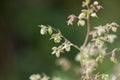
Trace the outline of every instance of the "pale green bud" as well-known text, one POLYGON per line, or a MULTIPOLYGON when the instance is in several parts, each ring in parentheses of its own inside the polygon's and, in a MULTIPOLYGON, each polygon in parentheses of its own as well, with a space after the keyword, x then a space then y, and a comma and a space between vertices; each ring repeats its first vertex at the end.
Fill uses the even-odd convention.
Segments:
POLYGON ((116 63, 117 63, 117 59, 114 57, 112 57, 110 58, 111 62, 116 63))
POLYGON ((53 32, 52 28, 53 27, 49 26, 48 31, 48 32, 50 36, 53 32))
POLYGON ((83 20, 79 20, 77 24, 79 26, 84 26, 85 25, 85 21, 83 20))
POLYGON ((105 57, 100 55, 96 58, 96 62, 98 62, 102 63, 104 58, 105 57))
POLYGON ((80 13, 80 16, 79 14, 78 19, 83 19, 87 16, 86 15, 85 13, 80 13))
POLYGON ((117 30, 117 27, 113 27, 110 29, 114 32, 118 31, 117 30))
POLYGON ((83 9, 82 12, 83 14, 84 12, 85 16, 89 13, 89 10, 83 9))
POLYGON ((73 25, 73 21, 72 20, 68 20, 67 23, 68 27, 70 25, 73 25))
POLYGON ((102 74, 102 79, 105 80, 109 80, 109 75, 107 74, 102 74))
POLYGON ((89 5, 91 0, 86 0, 85 4, 86 2, 86 5, 89 5))

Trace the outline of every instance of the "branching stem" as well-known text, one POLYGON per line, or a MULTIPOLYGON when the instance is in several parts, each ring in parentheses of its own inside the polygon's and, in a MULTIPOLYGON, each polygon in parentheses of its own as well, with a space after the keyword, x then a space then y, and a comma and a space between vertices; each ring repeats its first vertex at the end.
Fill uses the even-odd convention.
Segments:
POLYGON ((60 32, 62 38, 66 41, 70 42, 74 48, 76 48, 79 52, 80 50, 80 48, 76 45, 70 41, 64 36, 62 34, 60 31, 53 28, 52 29, 56 32, 60 32))

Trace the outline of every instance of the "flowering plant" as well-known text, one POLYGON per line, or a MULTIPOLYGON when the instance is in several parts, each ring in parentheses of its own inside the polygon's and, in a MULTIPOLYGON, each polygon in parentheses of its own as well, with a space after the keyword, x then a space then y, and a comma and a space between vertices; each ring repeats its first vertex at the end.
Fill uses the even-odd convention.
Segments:
MULTIPOLYGON (((74 21, 77 21, 77 25, 80 26, 85 26, 83 25, 87 24, 87 31, 83 45, 80 47, 70 41, 62 34, 60 30, 54 28, 49 25, 39 25, 40 29, 40 34, 43 35, 48 34, 51 36, 50 40, 53 40, 56 44, 60 44, 61 45, 52 47, 52 54, 55 55, 57 56, 55 57, 60 57, 61 53, 68 52, 71 50, 71 46, 78 50, 78 54, 76 55, 75 60, 80 62, 80 68, 81 80, 117 80, 118 76, 115 76, 111 78, 110 79, 110 75, 108 74, 94 73, 94 72, 99 65, 98 63, 102 63, 105 57, 109 55, 111 55, 110 60, 111 61, 114 63, 117 63, 116 54, 116 52, 120 51, 120 49, 118 48, 114 48, 112 51, 108 52, 107 53, 107 49, 108 47, 104 44, 107 43, 113 43, 114 41, 117 37, 114 33, 116 32, 119 26, 118 24, 114 22, 106 24, 107 25, 101 25, 93 28, 95 29, 91 30, 90 20, 91 16, 93 18, 97 18, 97 12, 103 8, 99 3, 98 1, 93 1, 93 2, 90 0, 84 0, 82 4, 82 7, 85 9, 82 9, 80 14, 77 16, 73 14, 69 16, 68 17, 67 25, 73 25, 74 21), (89 41, 91 35, 92 39, 89 41)), ((61 80, 57 78, 49 78, 49 77, 45 75, 41 75, 37 74, 38 75, 33 75, 29 78, 32 80, 61 80)), ((60 65, 66 62, 66 60, 64 59, 58 61, 59 65, 60 65)), ((67 67, 67 66, 68 65, 64 66, 67 67)), ((65 69, 66 71, 66 68, 65 69)))

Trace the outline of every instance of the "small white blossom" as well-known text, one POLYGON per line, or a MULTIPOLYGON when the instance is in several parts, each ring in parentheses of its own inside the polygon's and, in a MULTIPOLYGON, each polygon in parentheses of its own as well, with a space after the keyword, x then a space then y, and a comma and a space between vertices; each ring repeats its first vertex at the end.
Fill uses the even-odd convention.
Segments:
POLYGON ((114 39, 118 38, 117 37, 116 35, 110 34, 104 37, 107 39, 105 40, 111 43, 115 42, 114 41, 114 39))
POLYGON ((30 80, 40 80, 41 79, 41 75, 39 74, 34 74, 30 76, 30 80))
POLYGON ((91 16, 92 17, 94 18, 98 16, 97 15, 96 13, 92 13, 91 16))
POLYGON ((64 52, 63 51, 62 46, 58 46, 60 47, 53 47, 52 50, 54 51, 51 53, 56 55, 56 57, 60 57, 60 53, 64 52))
POLYGON ((99 26, 94 28, 96 29, 99 36, 100 36, 106 32, 106 31, 103 26, 99 26))
POLYGON ((39 26, 41 27, 40 33, 42 34, 40 35, 43 35, 47 33, 47 27, 43 25, 39 26))
POLYGON ((92 4, 97 5, 100 3, 98 1, 93 1, 95 2, 92 4))
POLYGON ((58 34, 52 34, 51 39, 53 39, 55 43, 60 43, 60 42, 62 39, 62 37, 60 33, 56 33, 58 34))
POLYGON ((63 43, 64 47, 63 45, 63 50, 64 48, 67 52, 70 51, 70 48, 72 44, 70 42, 66 41, 67 42, 63 43))
POLYGON ((72 14, 73 15, 68 16, 67 26, 68 25, 73 25, 74 20, 75 22, 76 16, 72 14))
POLYGON ((77 24, 79 26, 84 26, 85 25, 85 21, 83 20, 79 20, 77 24))

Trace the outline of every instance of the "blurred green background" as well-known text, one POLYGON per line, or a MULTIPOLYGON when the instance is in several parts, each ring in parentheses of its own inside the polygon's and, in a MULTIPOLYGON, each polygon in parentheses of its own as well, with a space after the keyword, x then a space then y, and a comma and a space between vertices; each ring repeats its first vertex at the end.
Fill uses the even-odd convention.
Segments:
MULTIPOLYGON (((83 43, 86 30, 86 28, 84 28, 76 27, 76 25, 69 27, 68 28, 66 24, 67 16, 71 14, 75 14, 77 15, 80 13, 82 0, 0 0, 0 80, 28 80, 30 75, 34 73, 40 73, 44 72, 50 75, 57 68, 55 64, 55 61, 56 57, 51 55, 51 47, 55 45, 52 41, 49 40, 49 36, 41 36, 39 33, 39 29, 37 26, 40 24, 50 25, 60 29, 67 38, 76 44, 80 45, 79 46, 83 43)), ((100 17, 97 19, 92 19, 91 24, 92 27, 103 24, 110 23, 113 21, 118 23, 119 25, 120 23, 120 0, 99 0, 100 4, 105 8, 103 10, 99 11, 98 16, 100 17)), ((104 68, 102 68, 98 71, 105 72, 109 72, 113 69, 109 66, 113 65, 113 64, 109 62, 100 66, 104 68)), ((108 44, 110 48, 110 50, 115 47, 120 47, 120 28, 117 33, 118 38, 115 42, 115 44, 108 44)), ((62 56, 67 56, 70 60, 74 60, 75 55, 77 54, 77 50, 76 50, 72 48, 72 51, 67 54, 62 54, 62 56)), ((120 57, 117 58, 120 59, 120 57)))

